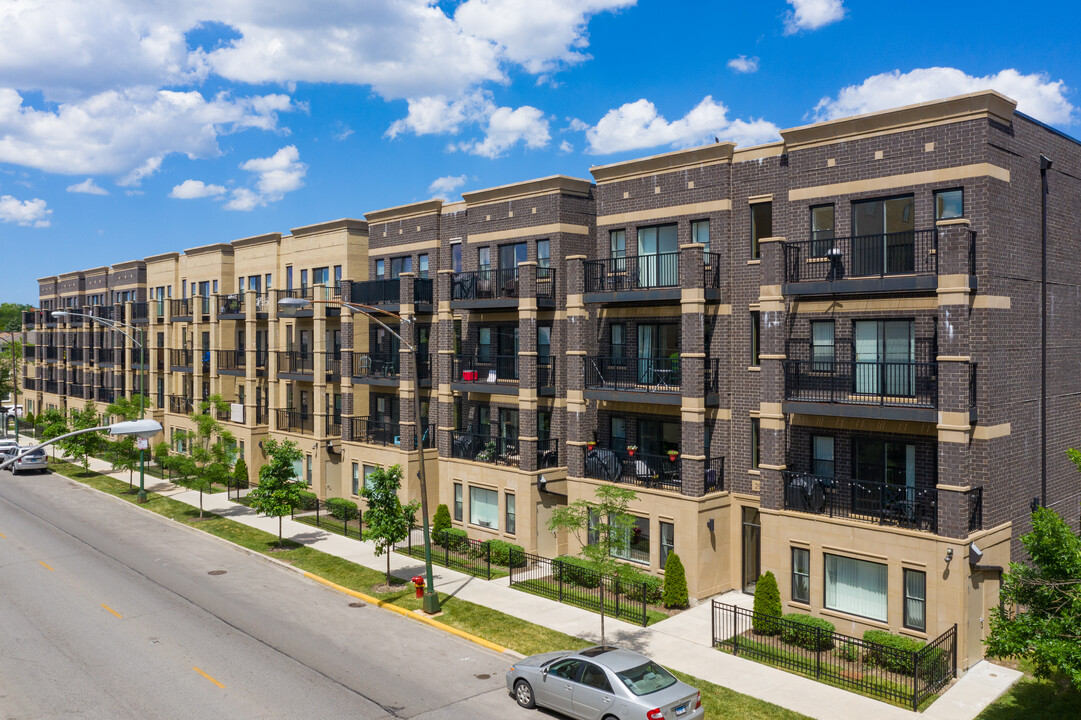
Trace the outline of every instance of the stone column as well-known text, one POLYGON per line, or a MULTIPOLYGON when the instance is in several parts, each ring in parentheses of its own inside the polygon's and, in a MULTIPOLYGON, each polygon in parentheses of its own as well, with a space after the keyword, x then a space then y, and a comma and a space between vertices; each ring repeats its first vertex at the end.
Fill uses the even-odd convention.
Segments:
POLYGON ((435 326, 437 353, 432 386, 438 391, 438 419, 437 434, 438 456, 451 458, 451 434, 454 429, 454 398, 451 389, 451 380, 455 342, 453 314, 450 307, 451 287, 454 271, 443 269, 438 271, 435 284, 435 300, 437 307, 437 322, 435 326))
MULTIPOLYGON (((342 442, 353 440, 353 428, 352 419, 355 415, 354 388, 352 381, 352 374, 354 347, 354 313, 342 307, 341 320, 341 336, 342 344, 341 373, 342 405, 342 442)), ((353 281, 343 279, 341 283, 342 287, 342 299, 352 298, 352 287, 353 281)))
POLYGON ((672 374, 678 377, 681 390, 681 442, 680 473, 683 495, 703 496, 706 464, 705 441, 706 426, 705 383, 706 358, 705 337, 705 299, 703 265, 703 244, 692 243, 680 246, 681 323, 680 368, 672 374))
POLYGON ((786 308, 782 291, 784 264, 783 246, 785 240, 782 236, 760 240, 762 283, 759 296, 760 327, 759 340, 760 381, 759 436, 759 459, 761 503, 763 508, 783 509, 783 473, 787 466, 786 420, 783 412, 785 344, 787 328, 786 308))
POLYGON ((537 342, 538 313, 537 288, 537 263, 533 261, 519 263, 519 350, 518 357, 519 395, 519 444, 520 470, 536 471, 538 463, 538 365, 537 342))
MULTIPOLYGON (((412 453, 417 444, 419 418, 415 415, 414 394, 419 392, 419 382, 416 377, 415 366, 416 354, 403 344, 399 347, 399 424, 400 446, 404 452, 412 453)), ((401 318, 410 318, 414 322, 403 322, 399 324, 398 331, 407 344, 415 348, 418 338, 414 301, 415 273, 400 273, 399 280, 400 295, 399 304, 401 318)))
POLYGON ((569 478, 585 478, 585 447, 592 435, 584 392, 586 362, 592 343, 592 324, 589 311, 584 302, 586 255, 572 255, 567 257, 567 315, 566 330, 567 346, 566 363, 567 427, 565 452, 560 453, 566 464, 569 478))

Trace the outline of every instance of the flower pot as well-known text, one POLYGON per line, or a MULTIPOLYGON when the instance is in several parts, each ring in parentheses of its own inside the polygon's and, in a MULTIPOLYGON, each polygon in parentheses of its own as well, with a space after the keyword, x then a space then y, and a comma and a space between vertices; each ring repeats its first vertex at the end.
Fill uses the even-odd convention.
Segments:
POLYGON ((628 453, 630 457, 633 457, 635 454, 636 450, 634 449, 628 449, 628 453))
POLYGON ((596 446, 596 443, 587 443, 587 449, 590 451, 594 450, 596 446))

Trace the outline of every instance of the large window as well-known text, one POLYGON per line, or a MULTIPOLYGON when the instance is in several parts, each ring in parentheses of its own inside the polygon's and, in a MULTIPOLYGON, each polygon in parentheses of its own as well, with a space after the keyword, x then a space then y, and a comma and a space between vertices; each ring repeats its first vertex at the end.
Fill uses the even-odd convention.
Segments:
POLYGON ((903 623, 905 627, 920 631, 926 631, 926 573, 921 571, 906 569, 903 571, 904 587, 904 612, 903 623))
POLYGON ((454 483, 453 488, 454 495, 453 502, 453 512, 455 521, 461 522, 463 518, 463 498, 462 483, 454 483))
POLYGON ((857 394, 884 395, 899 397, 911 397, 915 395, 916 388, 915 329, 913 320, 887 320, 883 321, 855 321, 853 326, 855 357, 855 388, 857 394))
POLYGON ((666 287, 679 285, 678 246, 677 224, 638 228, 638 287, 666 287))
POLYGON ((888 621, 888 586, 886 565, 837 555, 824 554, 825 563, 824 604, 826 608, 883 622, 888 621))
POLYGON ((792 547, 791 552, 792 569, 791 584, 791 599, 795 602, 810 603, 809 549, 792 547))
POLYGON ((834 321, 815 321, 811 323, 811 358, 813 362, 812 368, 813 372, 832 372, 835 358, 835 332, 834 321))
POLYGON ((852 242, 852 276, 876 275, 914 272, 915 266, 915 216, 913 195, 854 202, 852 208, 853 237, 852 242))
POLYGON ((811 439, 812 449, 812 471, 814 475, 830 478, 835 477, 835 466, 834 449, 835 439, 831 436, 813 435, 811 439))
POLYGON ((329 271, 329 267, 321 267, 312 269, 312 282, 316 285, 324 285, 329 284, 329 280, 330 276, 329 271))
POLYGON ((625 543, 614 543, 615 547, 612 548, 612 556, 638 563, 649 564, 650 541, 649 528, 649 518, 635 517, 632 525, 627 532, 625 543))
POLYGON ((760 241, 765 238, 772 237, 772 202, 751 204, 751 241, 750 252, 752 260, 760 258, 760 241))
POLYGON ((524 242, 499 246, 499 261, 501 269, 511 269, 516 268, 520 263, 528 261, 528 245, 524 242))
POLYGON ((372 483, 371 476, 378 470, 377 466, 364 464, 363 467, 363 477, 364 487, 367 489, 372 489, 372 483))
POLYGON ((412 260, 411 256, 391 258, 391 278, 393 279, 397 278, 403 273, 407 273, 412 271, 412 260))
POLYGON ((516 533, 516 506, 515 495, 512 493, 505 493, 505 532, 512 535, 516 533))
POLYGON ((934 196, 935 200, 935 220, 942 220, 959 218, 963 217, 964 212, 963 195, 963 189, 953 189, 949 190, 936 192, 934 196))
POLYGON ((470 512, 470 523, 492 529, 499 529, 498 514, 498 492, 491 489, 471 486, 469 490, 470 512))

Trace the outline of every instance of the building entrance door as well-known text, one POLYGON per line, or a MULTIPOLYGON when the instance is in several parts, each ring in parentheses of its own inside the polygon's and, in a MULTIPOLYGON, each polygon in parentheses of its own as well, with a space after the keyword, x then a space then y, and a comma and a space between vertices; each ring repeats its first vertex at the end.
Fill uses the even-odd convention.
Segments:
POLYGON ((758 508, 748 507, 742 507, 742 579, 743 593, 754 594, 757 580, 760 574, 760 555, 761 535, 760 514, 758 508))

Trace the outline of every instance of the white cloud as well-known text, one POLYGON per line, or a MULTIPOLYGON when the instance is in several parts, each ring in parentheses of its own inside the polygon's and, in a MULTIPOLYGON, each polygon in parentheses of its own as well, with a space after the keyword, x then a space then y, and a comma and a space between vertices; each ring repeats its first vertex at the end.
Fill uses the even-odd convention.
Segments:
POLYGON ((1062 80, 1051 80, 1046 74, 1036 73, 1024 75, 1014 69, 1005 69, 995 74, 981 77, 971 76, 955 68, 934 67, 917 69, 903 74, 898 70, 869 77, 860 84, 845 87, 834 97, 823 97, 813 110, 815 120, 824 120, 864 113, 989 89, 996 90, 1018 101, 1018 110, 1045 122, 1055 124, 1068 124, 1074 122, 1076 109, 1066 97, 1068 89, 1062 80))
POLYGON ((642 99, 608 111, 595 126, 586 132, 590 153, 605 154, 669 145, 677 148, 711 142, 715 137, 725 141, 733 141, 742 146, 748 146, 779 139, 779 127, 765 120, 728 120, 726 106, 713 100, 711 96, 707 96, 682 118, 670 122, 660 115, 652 102, 642 99))
POLYGON ((0 222, 15 223, 21 226, 31 226, 39 228, 48 227, 50 223, 49 217, 53 211, 47 208, 47 202, 39 198, 31 200, 21 201, 9 195, 2 195, 0 199, 0 222))
POLYGON ((523 106, 515 109, 504 107, 497 108, 489 117, 484 139, 459 143, 455 148, 462 151, 488 158, 496 158, 521 141, 530 149, 545 147, 550 139, 549 124, 540 110, 530 106, 523 106))
POLYGON ((569 141, 563 140, 560 145, 560 152, 565 154, 573 152, 574 148, 572 144, 569 141))
POLYGON ((336 141, 343 141, 354 134, 354 130, 340 121, 336 123, 332 136, 336 141))
POLYGON ((226 192, 226 188, 221 185, 207 184, 197 180, 189 179, 182 183, 173 187, 169 195, 170 198, 182 199, 193 199, 218 196, 222 195, 226 192))
POLYGON ((108 191, 100 187, 95 184, 93 178, 87 178, 84 182, 71 185, 66 188, 67 192, 72 193, 99 195, 109 195, 108 191))
POLYGON ((465 184, 467 177, 465 174, 460 176, 445 176, 435 179, 429 186, 428 190, 435 197, 449 198, 455 190, 465 184))
POLYGON ((484 122, 497 108, 491 97, 491 92, 477 91, 455 98, 450 98, 441 95, 412 99, 408 100, 408 111, 407 116, 392 123, 385 135, 393 139, 404 133, 411 132, 417 135, 438 134, 457 134, 463 125, 484 122))
POLYGON ((759 68, 759 57, 749 57, 745 55, 740 55, 727 62, 727 66, 734 71, 738 73, 755 73, 759 68))
POLYGON ((286 193, 296 190, 303 186, 303 180, 309 166, 299 161, 299 152, 295 146, 291 145, 280 149, 272 156, 264 158, 254 158, 241 164, 239 168, 256 174, 255 188, 237 188, 232 191, 232 197, 226 204, 226 209, 247 211, 282 199, 286 193))
POLYGON ((784 14, 785 34, 789 35, 794 34, 802 30, 814 30, 841 20, 846 13, 842 0, 787 0, 792 9, 784 14))
POLYGON ((577 118, 570 118, 568 126, 566 129, 567 131, 582 132, 587 130, 591 127, 589 124, 577 118))
POLYGON ((117 181, 118 185, 127 187, 132 186, 136 187, 140 186, 143 179, 155 173, 160 169, 163 159, 163 155, 159 155, 148 158, 142 165, 135 168, 123 177, 117 181))

